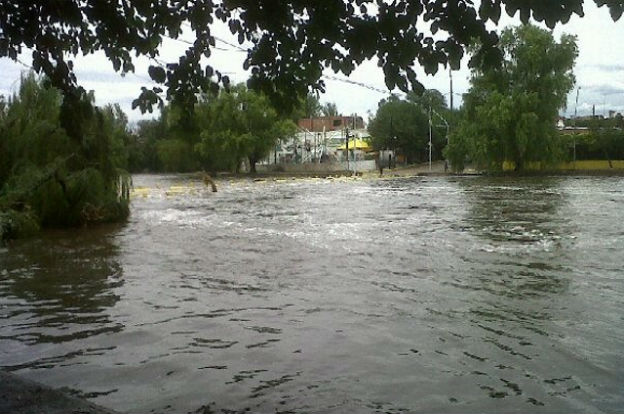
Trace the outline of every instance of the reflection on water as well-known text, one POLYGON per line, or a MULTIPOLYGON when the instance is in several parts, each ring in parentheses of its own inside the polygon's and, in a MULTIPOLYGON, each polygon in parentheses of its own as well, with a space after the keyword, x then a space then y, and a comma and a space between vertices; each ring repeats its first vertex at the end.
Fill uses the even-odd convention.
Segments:
POLYGON ((508 242, 511 248, 544 249, 557 248, 560 244, 562 238, 571 233, 569 227, 569 218, 560 214, 560 207, 567 202, 566 196, 560 189, 560 178, 545 178, 535 179, 527 178, 514 180, 510 179, 491 178, 487 186, 473 180, 464 180, 461 185, 467 197, 467 206, 468 216, 465 220, 468 229, 488 241, 488 248, 498 248, 504 250, 506 246, 504 242, 508 242))
POLYGON ((48 234, 38 239, 21 242, 0 252, 1 294, 0 365, 46 383, 66 387, 103 405, 135 412, 360 412, 383 413, 446 411, 572 411, 576 412, 617 411, 622 408, 624 320, 620 317, 624 294, 621 247, 624 243, 624 229, 619 222, 619 210, 624 200, 624 181, 614 178, 430 178, 386 180, 223 181, 217 194, 186 176, 137 176, 134 184, 145 187, 135 197, 130 222, 122 227, 48 234))
POLYGON ((463 259, 474 271, 474 278, 466 279, 466 288, 483 290, 502 297, 504 303, 514 303, 511 299, 546 298, 563 293, 569 285, 570 269, 567 264, 577 229, 571 226, 571 218, 561 213, 561 207, 569 202, 559 185, 561 178, 534 178, 512 179, 492 178, 487 181, 464 180, 461 185, 467 197, 467 213, 460 227, 483 240, 476 253, 463 259))
POLYGON ((116 249, 108 239, 108 230, 104 227, 92 231, 50 232, 37 239, 18 242, 0 257, 2 277, 0 281, 0 294, 2 299, 1 318, 5 321, 0 329, 3 355, 11 356, 13 352, 25 352, 19 362, 4 364, 6 368, 13 370, 27 368, 35 369, 49 368, 68 363, 76 357, 87 357, 102 354, 103 350, 98 347, 84 349, 65 345, 87 338, 121 331, 122 326, 111 318, 109 312, 119 299, 114 290, 123 286, 122 268, 116 260, 116 249), (55 355, 46 355, 45 349, 51 349, 49 344, 59 344, 55 355))

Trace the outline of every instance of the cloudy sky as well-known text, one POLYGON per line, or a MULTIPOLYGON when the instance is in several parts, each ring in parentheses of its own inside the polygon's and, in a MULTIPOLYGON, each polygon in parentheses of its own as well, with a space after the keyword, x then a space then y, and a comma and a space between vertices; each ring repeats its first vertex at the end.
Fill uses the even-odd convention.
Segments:
MULTIPOLYGON (((577 34, 580 53, 575 70, 579 90, 578 115, 590 114, 594 105, 597 114, 605 114, 612 110, 624 113, 624 18, 617 22, 612 21, 606 8, 597 8, 593 1, 585 1, 585 18, 574 17, 565 25, 558 26, 553 33, 558 38, 561 33, 577 34)), ((141 86, 151 85, 147 72, 149 61, 145 59, 135 61, 136 72, 122 77, 114 72, 110 64, 103 55, 93 55, 75 59, 78 80, 88 90, 95 90, 97 104, 119 102, 131 120, 153 117, 149 114, 143 115, 137 110, 131 111, 131 103, 139 94, 141 86)), ((340 112, 346 114, 357 113, 366 117, 369 112, 374 113, 379 100, 387 95, 382 72, 377 66, 375 61, 369 61, 360 66, 347 80, 363 84, 371 88, 359 86, 346 82, 344 75, 336 75, 329 70, 324 75, 344 79, 341 81, 326 77, 327 93, 321 96, 321 102, 335 102, 340 112)), ((234 82, 246 81, 247 73, 241 68, 245 53, 235 47, 236 43, 225 26, 217 25, 212 29, 219 39, 216 46, 221 50, 214 50, 210 62, 215 67, 228 74, 234 82)), ((0 59, 0 94, 10 94, 18 88, 20 74, 31 64, 28 50, 17 63, 5 58, 0 59)), ((162 62, 175 61, 188 46, 184 41, 192 41, 190 34, 182 36, 182 40, 167 39, 160 49, 162 62)), ((449 72, 442 67, 436 76, 426 76, 422 70, 417 68, 421 82, 428 88, 436 88, 449 97, 449 72)), ((461 103, 461 94, 469 88, 469 71, 465 59, 460 70, 452 72, 456 106, 461 103)), ((574 114, 576 89, 569 93, 567 109, 563 112, 568 115, 574 114)), ((499 27, 517 23, 516 19, 504 17, 499 27)))

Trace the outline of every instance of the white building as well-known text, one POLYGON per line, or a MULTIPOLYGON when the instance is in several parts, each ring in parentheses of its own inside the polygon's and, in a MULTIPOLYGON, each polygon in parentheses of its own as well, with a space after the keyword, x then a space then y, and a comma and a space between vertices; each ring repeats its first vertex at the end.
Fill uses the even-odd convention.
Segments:
MULTIPOLYGON (((289 140, 278 144, 265 161, 266 164, 293 163, 317 163, 346 161, 346 157, 344 149, 345 141, 345 130, 341 130, 320 132, 312 132, 302 129, 289 140), (343 149, 339 149, 342 145, 343 149)), ((350 140, 362 140, 367 141, 370 137, 366 129, 357 129, 359 130, 349 131, 350 140)), ((350 159, 363 159, 365 153, 360 149, 350 149, 350 159)))

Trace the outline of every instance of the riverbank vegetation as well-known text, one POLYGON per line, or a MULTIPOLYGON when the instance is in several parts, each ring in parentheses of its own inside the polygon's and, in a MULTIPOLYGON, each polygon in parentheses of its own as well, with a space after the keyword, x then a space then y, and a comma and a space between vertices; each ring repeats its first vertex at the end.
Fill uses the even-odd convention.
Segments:
POLYGON ((574 134, 562 133, 561 138, 566 151, 562 161, 569 162, 576 160, 604 160, 608 161, 617 160, 624 160, 624 130, 620 129, 605 127, 596 127, 584 132, 574 134))
POLYGON ((128 159, 125 150, 129 136, 126 117, 116 104, 100 108, 93 106, 93 94, 80 102, 80 111, 74 114, 72 125, 76 128, 72 131, 62 125, 61 112, 63 97, 58 90, 45 85, 45 81, 38 79, 31 73, 22 77, 19 92, 0 103, 0 211, 0 235, 2 239, 16 237, 36 231, 39 227, 76 226, 97 222, 115 221, 125 218, 128 214, 130 177, 125 171, 128 159))
MULTIPOLYGON (((172 103, 162 109, 159 119, 140 121, 132 145, 129 149, 130 171, 137 172, 145 171, 156 172, 183 172, 203 170, 215 173, 219 171, 239 172, 241 165, 246 164, 250 172, 254 173, 257 162, 267 157, 269 153, 277 144, 293 135, 297 128, 290 116, 279 115, 266 96, 250 90, 244 85, 240 84, 226 90, 224 89, 215 94, 202 94, 191 110, 186 110, 172 103)), ((294 116, 303 115, 315 100, 307 98, 296 109, 294 116)), ((316 110, 321 111, 320 103, 316 110)))
MULTIPOLYGON (((129 129, 127 117, 118 105, 95 107, 93 94, 86 94, 70 122, 63 122, 64 96, 50 85, 30 72, 22 77, 19 92, 0 101, 0 241, 33 233, 42 227, 80 226, 94 223, 124 220, 129 211, 130 172, 146 171, 159 172, 184 172, 202 170, 213 172, 228 170, 236 173, 244 162, 253 173, 258 161, 266 157, 278 142, 292 135, 296 128, 292 120, 279 115, 267 98, 240 85, 212 94, 203 94, 190 112, 175 104, 166 105, 157 119, 140 122, 135 133, 129 129)), ((298 110, 305 112, 305 103, 315 99, 305 99, 298 110)))

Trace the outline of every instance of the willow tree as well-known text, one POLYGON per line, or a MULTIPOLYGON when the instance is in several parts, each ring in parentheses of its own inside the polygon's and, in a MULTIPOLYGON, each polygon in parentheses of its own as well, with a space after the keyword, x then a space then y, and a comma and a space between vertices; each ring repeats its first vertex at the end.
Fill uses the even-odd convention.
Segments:
POLYGON ((45 86, 43 81, 37 80, 34 75, 30 74, 22 78, 19 92, 8 99, 2 109, 0 117, 0 148, 2 152, 0 159, 0 235, 4 238, 18 236, 28 230, 32 230, 42 226, 67 226, 122 219, 128 215, 128 179, 123 171, 126 161, 124 141, 127 130, 127 120, 117 105, 100 109, 92 106, 92 101, 83 101, 81 105, 82 111, 75 114, 76 118, 83 117, 81 124, 81 140, 74 139, 61 124, 61 109, 64 98, 57 89, 45 86))
POLYGON ((549 163, 562 158, 565 149, 557 132, 555 123, 560 109, 565 106, 568 94, 575 82, 573 70, 578 51, 575 37, 563 34, 558 42, 550 32, 530 24, 503 30, 498 47, 504 57, 501 66, 493 68, 482 65, 473 70, 470 89, 464 99, 464 119, 451 138, 447 154, 455 169, 461 169, 466 155, 480 168, 490 170, 502 170, 505 162, 514 165, 516 170, 521 171, 530 163, 549 163))

